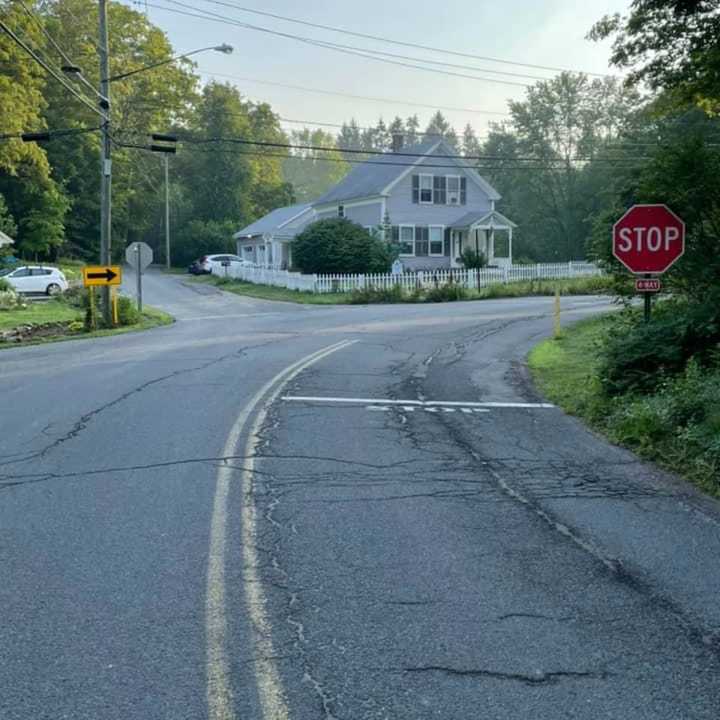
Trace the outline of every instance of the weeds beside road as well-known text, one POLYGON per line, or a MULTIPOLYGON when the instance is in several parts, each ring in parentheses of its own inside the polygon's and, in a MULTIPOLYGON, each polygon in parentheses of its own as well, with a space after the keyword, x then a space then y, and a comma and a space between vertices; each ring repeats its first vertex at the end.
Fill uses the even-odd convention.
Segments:
POLYGON ((664 347, 654 349, 672 353, 673 341, 664 330, 677 309, 669 303, 664 317, 657 318, 655 327, 646 331, 642 326, 639 312, 634 310, 581 322, 564 331, 559 339, 549 339, 536 346, 530 354, 529 363, 537 385, 546 396, 569 413, 580 417, 615 443, 627 447, 640 455, 682 475, 710 494, 720 497, 720 357, 716 354, 695 353, 679 367, 644 365, 644 370, 635 370, 634 385, 615 389, 608 383, 619 373, 632 372, 624 369, 636 360, 631 355, 632 335, 646 332, 664 336, 664 347), (617 349, 624 341, 628 347, 627 356, 617 363, 617 349))

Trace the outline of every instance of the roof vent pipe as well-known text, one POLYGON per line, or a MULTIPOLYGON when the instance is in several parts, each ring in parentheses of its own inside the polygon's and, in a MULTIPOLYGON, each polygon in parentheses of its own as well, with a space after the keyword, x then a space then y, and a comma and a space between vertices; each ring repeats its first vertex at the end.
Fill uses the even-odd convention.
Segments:
POLYGON ((400 133, 394 133, 392 136, 392 152, 396 153, 400 152, 403 148, 404 144, 404 135, 400 133))

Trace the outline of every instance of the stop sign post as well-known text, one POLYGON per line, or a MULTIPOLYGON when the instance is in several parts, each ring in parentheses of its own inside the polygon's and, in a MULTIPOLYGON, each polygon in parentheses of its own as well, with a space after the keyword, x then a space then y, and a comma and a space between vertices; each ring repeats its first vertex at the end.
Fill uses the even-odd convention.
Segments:
MULTIPOLYGON (((656 205, 636 205, 629 209, 613 226, 613 255, 631 272, 649 279, 654 275, 660 275, 667 271, 683 254, 685 249, 685 223, 665 205, 656 205)), ((645 290, 645 319, 649 321, 651 304, 651 293, 645 290)))

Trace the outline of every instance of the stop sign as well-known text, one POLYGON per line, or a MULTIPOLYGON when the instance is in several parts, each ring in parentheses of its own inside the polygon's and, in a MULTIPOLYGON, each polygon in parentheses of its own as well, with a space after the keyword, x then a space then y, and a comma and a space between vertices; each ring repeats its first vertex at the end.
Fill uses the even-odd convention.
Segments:
POLYGON ((683 255, 685 247, 685 224, 666 205, 636 205, 629 209, 613 226, 613 255, 627 268, 634 273, 662 274, 683 255))

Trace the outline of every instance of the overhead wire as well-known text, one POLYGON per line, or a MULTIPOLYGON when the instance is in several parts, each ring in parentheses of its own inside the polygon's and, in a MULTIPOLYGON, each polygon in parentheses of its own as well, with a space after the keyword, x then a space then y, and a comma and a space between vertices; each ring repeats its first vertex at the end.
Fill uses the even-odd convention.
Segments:
POLYGON ((221 77, 233 80, 278 87, 306 92, 343 97, 356 100, 360 100, 428 109, 441 110, 466 113, 490 115, 504 117, 509 117, 509 113, 504 112, 420 103, 389 98, 381 98, 358 95, 316 88, 312 88, 271 81, 262 80, 213 71, 206 71, 199 69, 200 75, 221 77))
MULTIPOLYGON (((406 151, 401 150, 390 152, 379 150, 347 149, 320 145, 285 143, 229 137, 194 138, 178 133, 178 142, 205 145, 227 143, 279 149, 325 152, 388 158, 413 158, 418 159, 426 155, 410 149, 406 151)), ((503 156, 497 155, 468 155, 439 153, 428 156, 432 159, 449 160, 456 160, 467 163, 473 161, 502 161, 508 159, 503 156)), ((616 160, 616 158, 606 158, 602 156, 583 155, 566 158, 545 158, 544 161, 557 164, 569 161, 593 161, 616 160)), ((515 156, 512 160, 527 161, 537 161, 538 157, 530 156, 515 156)), ((647 157, 635 157, 631 159, 647 159, 647 157)), ((623 159, 629 159, 625 155, 623 159)))
MULTIPOLYGON (((420 167, 417 163, 405 162, 378 162, 378 161, 326 156, 314 157, 292 155, 260 151, 230 149, 222 148, 204 149, 200 146, 189 144, 186 149, 197 152, 233 154, 239 156, 246 155, 252 157, 271 157, 286 160, 318 162, 329 162, 353 164, 375 164, 387 166, 410 167, 419 167, 433 169, 458 169, 457 164, 423 163, 420 167)), ((557 165, 550 165, 540 164, 537 160, 534 165, 518 163, 515 159, 500 160, 495 164, 491 165, 469 164, 470 169, 490 171, 511 170, 544 170, 555 171, 561 168, 557 165)), ((622 165, 615 163, 612 167, 634 167, 629 164, 622 165)), ((625 158, 618 158, 622 163, 625 158)), ((339 150, 337 154, 343 154, 339 150)))
POLYGON ((149 7, 173 13, 232 25, 251 30, 289 39, 306 44, 393 65, 439 74, 484 82, 522 87, 530 87, 529 83, 522 83, 509 80, 482 77, 465 73, 453 72, 436 68, 423 66, 412 63, 380 57, 372 54, 372 50, 304 37, 242 22, 234 18, 209 11, 195 12, 187 11, 197 9, 178 0, 165 0, 175 5, 189 9, 184 11, 148 2, 149 7))
POLYGON ((0 19, 0 28, 18 45, 29 55, 49 74, 69 91, 76 98, 104 120, 109 122, 109 118, 100 110, 85 96, 80 93, 70 85, 66 83, 64 79, 30 47, 20 38, 0 19))
POLYGON ((421 44, 360 32, 286 16, 270 12, 242 6, 236 3, 224 2, 220 0, 204 0, 204 2, 231 8, 243 12, 271 18, 287 22, 370 40, 448 55, 514 66, 554 72, 582 72, 587 75, 597 77, 610 77, 606 74, 573 70, 566 68, 542 65, 534 63, 529 63, 473 54, 444 48, 439 48, 421 44))
MULTIPOLYGON (((28 7, 24 0, 19 0, 20 4, 28 15, 38 27, 46 38, 59 54, 64 61, 69 65, 78 67, 76 63, 70 58, 55 40, 45 26, 45 24, 32 9, 28 7)), ((102 95, 84 76, 81 71, 78 77, 92 92, 100 98, 105 99, 102 95)))

